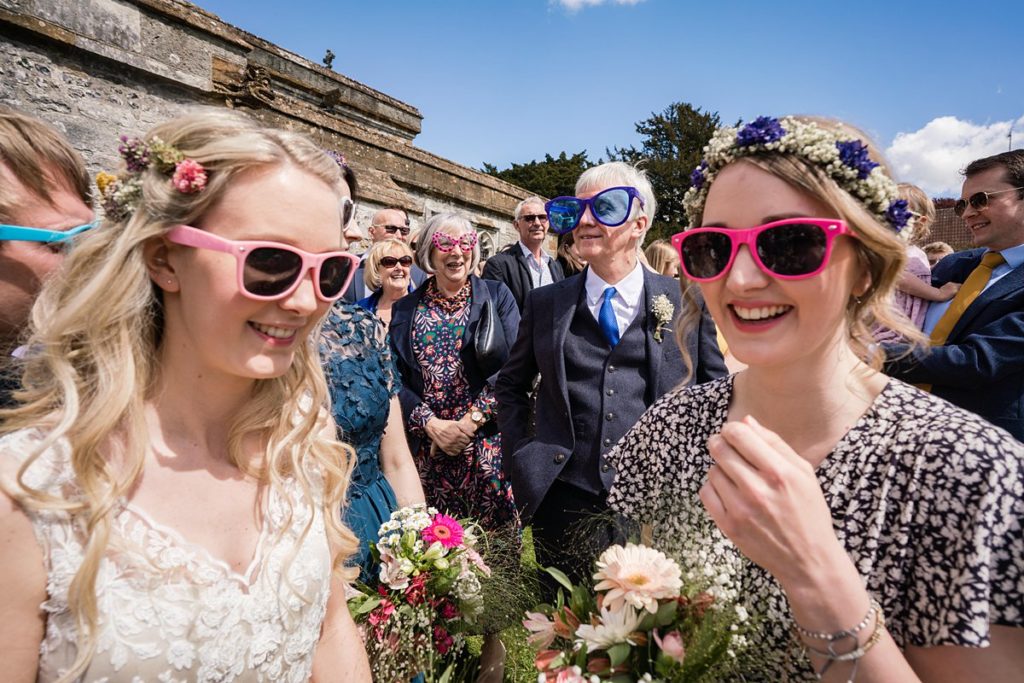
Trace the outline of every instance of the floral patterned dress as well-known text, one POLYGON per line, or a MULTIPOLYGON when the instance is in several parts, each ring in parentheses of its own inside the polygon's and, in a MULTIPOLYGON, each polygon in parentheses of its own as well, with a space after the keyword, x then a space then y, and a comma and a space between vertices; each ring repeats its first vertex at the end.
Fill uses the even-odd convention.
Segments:
POLYGON ((474 395, 466 378, 461 356, 464 332, 470 317, 471 285, 468 281, 455 297, 443 298, 432 279, 416 311, 412 325, 412 349, 423 375, 423 402, 413 410, 408 420, 410 429, 423 438, 419 451, 414 454, 428 504, 457 516, 472 516, 487 530, 517 523, 517 515, 510 482, 505 479, 502 469, 500 435, 485 436, 478 434, 464 451, 456 456, 449 456, 438 448, 431 454, 433 443, 423 429, 431 417, 457 421, 473 409, 480 410, 488 421, 496 418, 496 402, 491 385, 485 385, 478 395, 474 395))
POLYGON ((380 448, 389 413, 391 399, 399 390, 400 381, 395 371, 385 326, 373 313, 356 304, 338 302, 331 310, 325 322, 321 339, 321 354, 329 389, 333 416, 339 430, 339 438, 356 448, 357 460, 352 475, 344 521, 360 540, 360 547, 352 562, 361 568, 360 581, 371 582, 375 572, 368 544, 377 541, 379 528, 398 506, 394 491, 380 469, 380 448))

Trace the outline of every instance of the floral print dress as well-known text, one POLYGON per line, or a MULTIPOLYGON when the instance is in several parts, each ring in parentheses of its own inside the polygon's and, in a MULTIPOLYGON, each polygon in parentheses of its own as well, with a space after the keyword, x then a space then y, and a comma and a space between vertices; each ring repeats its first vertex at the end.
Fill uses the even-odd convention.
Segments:
POLYGON ((443 298, 432 279, 418 307, 412 321, 412 349, 423 375, 423 401, 409 416, 409 428, 423 439, 415 458, 428 504, 457 516, 472 516, 487 530, 516 523, 517 515, 510 482, 505 479, 502 469, 500 435, 485 436, 479 433, 464 451, 456 456, 449 456, 438 447, 431 455, 433 443, 423 429, 431 417, 456 421, 474 409, 479 410, 489 422, 496 418, 496 402, 491 385, 485 385, 478 395, 474 395, 467 380, 461 354, 465 330, 470 317, 471 285, 468 281, 454 297, 443 298))

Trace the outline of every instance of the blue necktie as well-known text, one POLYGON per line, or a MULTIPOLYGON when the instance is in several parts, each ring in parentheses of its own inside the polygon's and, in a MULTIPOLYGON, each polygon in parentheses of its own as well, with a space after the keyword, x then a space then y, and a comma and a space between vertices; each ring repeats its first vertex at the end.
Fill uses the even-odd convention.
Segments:
POLYGON ((603 302, 599 311, 598 322, 607 340, 612 348, 616 346, 620 339, 618 324, 616 318, 612 305, 612 299, 616 293, 615 287, 609 287, 604 290, 603 297, 603 302))

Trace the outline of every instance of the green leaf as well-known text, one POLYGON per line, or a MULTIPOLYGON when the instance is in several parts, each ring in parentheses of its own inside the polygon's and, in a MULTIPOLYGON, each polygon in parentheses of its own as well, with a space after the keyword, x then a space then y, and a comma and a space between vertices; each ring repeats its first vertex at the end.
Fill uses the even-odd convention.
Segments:
POLYGON ((629 643, 619 643, 607 649, 611 665, 613 668, 623 663, 629 655, 631 648, 629 643))
POLYGON ((378 606, 381 602, 381 598, 369 598, 356 608, 353 614, 358 615, 367 614, 378 606))
POLYGON ((566 574, 554 567, 545 567, 544 571, 550 575, 560 584, 566 588, 571 593, 574 587, 572 583, 569 579, 566 574))
POLYGON ((660 606, 656 616, 656 622, 658 626, 666 626, 675 620, 677 613, 678 603, 671 601, 660 606))

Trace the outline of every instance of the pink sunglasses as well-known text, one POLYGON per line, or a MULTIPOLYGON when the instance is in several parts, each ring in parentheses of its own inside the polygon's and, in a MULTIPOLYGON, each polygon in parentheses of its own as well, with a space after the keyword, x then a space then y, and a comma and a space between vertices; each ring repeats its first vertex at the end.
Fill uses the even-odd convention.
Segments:
POLYGON ((468 252, 473 250, 477 243, 478 238, 476 232, 471 232, 465 233, 456 239, 437 230, 432 237, 432 242, 435 248, 444 253, 448 253, 452 251, 457 244, 462 252, 468 252))
POLYGON ((846 223, 839 219, 793 218, 744 229, 736 229, 717 227, 702 227, 675 234, 671 240, 680 256, 682 268, 687 277, 698 282, 711 282, 727 274, 733 264, 741 244, 747 246, 754 261, 762 271, 773 277, 788 280, 798 280, 812 277, 820 273, 827 265, 836 237, 852 233, 846 223))
POLYGON ((221 238, 207 231, 180 224, 165 235, 169 241, 179 245, 233 254, 237 263, 237 278, 239 289, 247 298, 266 301, 285 299, 298 288, 305 273, 311 269, 318 298, 329 303, 340 298, 346 290, 359 264, 359 258, 342 250, 313 254, 282 243, 265 241, 237 241, 221 238))

